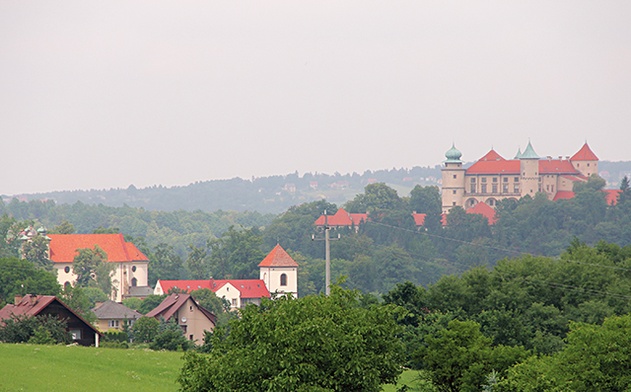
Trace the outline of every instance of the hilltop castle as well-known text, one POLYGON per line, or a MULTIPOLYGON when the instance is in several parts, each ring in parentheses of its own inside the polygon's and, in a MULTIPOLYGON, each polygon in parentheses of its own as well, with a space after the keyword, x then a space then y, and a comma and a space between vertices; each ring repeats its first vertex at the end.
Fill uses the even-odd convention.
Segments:
POLYGON ((492 207, 501 199, 518 199, 527 195, 533 197, 538 192, 544 192, 550 200, 571 198, 574 183, 587 181, 589 176, 598 174, 598 159, 586 142, 572 157, 542 158, 537 155, 530 142, 522 154, 519 150, 514 159, 505 159, 492 149, 467 169, 463 168, 462 155, 454 146, 445 153, 446 160, 442 169, 442 208, 444 213, 455 206, 471 208, 481 201, 492 207))

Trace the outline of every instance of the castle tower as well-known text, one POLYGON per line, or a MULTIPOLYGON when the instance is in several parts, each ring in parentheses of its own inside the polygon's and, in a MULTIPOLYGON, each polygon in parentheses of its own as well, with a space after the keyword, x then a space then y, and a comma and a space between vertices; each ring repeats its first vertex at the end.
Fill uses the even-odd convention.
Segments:
POLYGON ((598 175, 598 163, 599 159, 592 151, 586 142, 579 151, 570 158, 570 160, 574 168, 587 177, 594 175, 598 175))
POLYGON ((521 174, 520 179, 520 188, 521 198, 529 194, 532 198, 538 192, 540 191, 540 180, 541 178, 539 174, 539 157, 535 152, 530 142, 529 142, 526 148, 519 158, 520 162, 520 170, 521 174))
POLYGON ((260 271, 260 279, 263 280, 269 291, 273 296, 274 293, 281 294, 285 294, 290 293, 294 298, 298 298, 297 282, 298 276, 297 271, 298 265, 288 253, 278 244, 273 249, 263 260, 259 265, 260 271))
POLYGON ((462 155, 460 151, 455 148, 454 144, 446 153, 445 156, 447 158, 441 171, 442 173, 442 209, 443 213, 447 213, 453 206, 463 206, 465 189, 465 170, 462 166, 462 162, 460 159, 462 155))

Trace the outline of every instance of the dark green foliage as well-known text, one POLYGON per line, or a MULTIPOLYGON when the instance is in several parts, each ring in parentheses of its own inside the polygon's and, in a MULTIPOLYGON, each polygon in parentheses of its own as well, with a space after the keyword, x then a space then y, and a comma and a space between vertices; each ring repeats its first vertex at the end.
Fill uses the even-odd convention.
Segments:
POLYGON ((67 331, 67 326, 65 322, 51 315, 34 317, 15 316, 4 320, 4 326, 0 326, 0 341, 7 343, 23 343, 27 342, 35 344, 55 344, 60 343, 67 344, 72 342, 72 337, 67 331))
POLYGON ((61 288, 57 282, 55 275, 51 272, 38 268, 32 263, 26 260, 22 260, 15 258, 0 258, 0 305, 10 302, 12 303, 16 295, 32 294, 53 295, 59 294, 61 288))
POLYGON ((95 298, 94 294, 97 292, 97 297, 103 292, 98 291, 90 291, 87 289, 80 287, 66 286, 61 293, 60 298, 65 304, 76 312, 89 322, 96 322, 96 316, 92 310, 96 303, 91 300, 95 298))
POLYGON ((181 350, 186 351, 193 347, 193 342, 186 339, 182 329, 174 318, 168 321, 161 320, 158 327, 157 333, 152 340, 149 347, 154 350, 161 350, 176 351, 181 350))
POLYGON ((150 295, 143 299, 140 305, 136 310, 142 314, 146 314, 158 306, 166 297, 166 295, 150 295))
POLYGON ((150 317, 142 317, 135 321, 131 329, 132 341, 136 343, 151 343, 160 331, 160 323, 157 319, 150 317))
POLYGON ((208 355, 190 353, 185 355, 185 364, 179 379, 183 391, 341 391, 379 391, 382 383, 393 382, 401 371, 400 365, 402 348, 396 336, 398 330, 393 318, 394 307, 389 306, 361 307, 357 293, 333 287, 331 296, 309 296, 295 300, 283 298, 273 301, 264 301, 261 306, 248 306, 242 313, 242 317, 231 321, 229 327, 218 327, 211 338, 212 346, 208 355))

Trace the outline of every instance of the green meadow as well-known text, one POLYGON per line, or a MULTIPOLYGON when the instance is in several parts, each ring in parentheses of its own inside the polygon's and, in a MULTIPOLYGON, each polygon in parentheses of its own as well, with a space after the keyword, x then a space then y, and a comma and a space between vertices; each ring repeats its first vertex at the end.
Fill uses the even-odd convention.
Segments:
POLYGON ((0 344, 0 392, 29 391, 71 392, 76 391, 150 391, 154 392, 178 390, 177 378, 182 362, 182 352, 160 352, 139 349, 133 350, 71 346, 56 346, 17 344, 0 344))
MULTIPOLYGON (((159 392, 163 391, 176 392, 179 386, 176 381, 182 362, 182 352, 154 351, 146 349, 120 349, 71 346, 57 346, 18 344, 0 344, 0 392, 30 391, 69 392, 126 390, 159 392)), ((421 384, 416 379, 419 373, 415 371, 404 371, 398 385, 406 384, 413 392, 421 384)), ((385 385, 384 391, 389 392, 398 389, 393 385, 385 385)))

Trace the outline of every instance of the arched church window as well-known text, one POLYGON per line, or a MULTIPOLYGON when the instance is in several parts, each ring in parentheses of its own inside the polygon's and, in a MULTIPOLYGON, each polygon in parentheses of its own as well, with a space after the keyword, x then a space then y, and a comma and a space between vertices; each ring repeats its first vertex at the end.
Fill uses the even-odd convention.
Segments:
POLYGON ((286 286, 287 284, 287 275, 283 273, 280 277, 280 285, 282 286, 286 286))
POLYGON ((132 287, 136 287, 137 285, 137 280, 136 278, 132 278, 131 283, 132 287))

